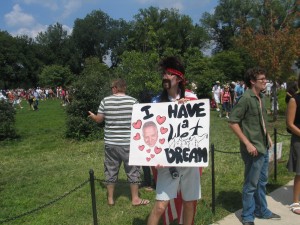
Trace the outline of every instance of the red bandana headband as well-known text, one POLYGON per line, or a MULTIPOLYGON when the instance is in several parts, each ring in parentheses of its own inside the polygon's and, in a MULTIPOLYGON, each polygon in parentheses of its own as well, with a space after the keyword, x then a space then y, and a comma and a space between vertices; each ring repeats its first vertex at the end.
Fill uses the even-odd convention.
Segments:
POLYGON ((184 80, 184 74, 181 72, 177 70, 170 68, 166 68, 166 71, 172 74, 176 75, 180 77, 184 80))

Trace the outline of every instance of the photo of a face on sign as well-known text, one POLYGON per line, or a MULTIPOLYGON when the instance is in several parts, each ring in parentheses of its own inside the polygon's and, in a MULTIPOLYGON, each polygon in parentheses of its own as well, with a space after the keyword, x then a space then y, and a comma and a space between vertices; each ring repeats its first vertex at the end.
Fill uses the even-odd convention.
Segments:
POLYGON ((137 104, 133 106, 131 129, 130 152, 129 165, 145 165, 154 166, 158 165, 169 166, 196 167, 203 167, 208 166, 209 148, 209 126, 210 116, 209 99, 190 101, 184 104, 178 104, 174 102, 141 104, 137 104))

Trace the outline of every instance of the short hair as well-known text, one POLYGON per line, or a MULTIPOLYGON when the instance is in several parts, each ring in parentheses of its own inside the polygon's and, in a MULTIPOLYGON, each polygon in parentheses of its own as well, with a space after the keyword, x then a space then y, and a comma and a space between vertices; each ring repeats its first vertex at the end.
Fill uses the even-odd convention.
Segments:
POLYGON ((249 69, 248 69, 245 74, 244 77, 244 81, 247 87, 251 88, 251 80, 256 80, 258 75, 266 75, 266 70, 260 67, 254 67, 249 69))
POLYGON ((150 127, 155 127, 157 130, 157 126, 153 121, 149 121, 147 122, 143 125, 142 131, 143 129, 143 132, 145 128, 150 127))
POLYGON ((124 79, 120 78, 113 80, 112 83, 112 87, 116 87, 118 92, 122 92, 124 93, 126 92, 127 84, 126 86, 126 81, 124 79))

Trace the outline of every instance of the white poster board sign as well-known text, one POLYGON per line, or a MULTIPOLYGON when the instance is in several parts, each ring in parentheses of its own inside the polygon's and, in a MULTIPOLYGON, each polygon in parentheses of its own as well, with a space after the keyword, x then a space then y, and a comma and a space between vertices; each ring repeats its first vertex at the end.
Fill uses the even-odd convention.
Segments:
MULTIPOLYGON (((276 144, 276 149, 277 156, 277 160, 281 159, 282 155, 282 142, 280 142, 276 144)), ((274 147, 275 145, 273 145, 272 148, 271 148, 267 151, 269 151, 269 162, 275 161, 274 160, 274 147)))
POLYGON ((193 167, 207 167, 209 160, 209 137, 210 115, 210 105, 208 99, 189 101, 183 104, 179 104, 174 102, 139 104, 133 106, 131 129, 130 151, 129 164, 132 165, 155 166, 159 165, 168 166, 193 167))

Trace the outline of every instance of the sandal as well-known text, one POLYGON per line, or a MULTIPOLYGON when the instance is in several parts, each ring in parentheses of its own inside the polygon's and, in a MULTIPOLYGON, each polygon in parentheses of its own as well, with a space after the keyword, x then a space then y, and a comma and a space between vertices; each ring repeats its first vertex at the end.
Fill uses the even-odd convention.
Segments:
POLYGON ((289 204, 289 208, 291 208, 291 209, 296 207, 300 207, 300 203, 296 203, 298 202, 294 203, 293 202, 290 206, 289 204))
POLYGON ((140 203, 138 204, 131 204, 134 206, 140 206, 147 205, 151 202, 149 200, 145 199, 141 199, 140 203))
POLYGON ((300 215, 300 207, 293 207, 291 210, 292 212, 298 215, 300 215))
POLYGON ((151 191, 155 190, 150 186, 146 186, 148 187, 144 187, 145 191, 153 192, 151 191))

